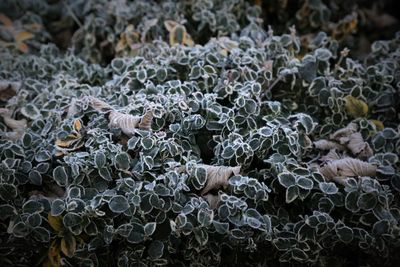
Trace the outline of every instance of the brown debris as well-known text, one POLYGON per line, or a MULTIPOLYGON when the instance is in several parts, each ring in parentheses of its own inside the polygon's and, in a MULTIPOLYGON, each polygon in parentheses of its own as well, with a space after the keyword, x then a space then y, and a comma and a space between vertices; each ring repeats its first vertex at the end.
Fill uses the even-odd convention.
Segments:
POLYGON ((21 83, 19 82, 12 82, 4 80, 1 80, 0 83, 0 100, 5 102, 6 101, 12 97, 16 95, 19 90, 21 86, 21 83))
POLYGON ((4 122, 6 126, 13 130, 12 132, 8 132, 2 135, 4 138, 15 141, 16 140, 20 139, 23 135, 27 126, 27 122, 26 119, 18 120, 13 119, 11 116, 12 115, 11 111, 5 108, 0 108, 0 115, 3 119, 4 122))
POLYGON ((221 187, 226 188, 228 187, 228 179, 233 175, 239 175, 241 167, 241 166, 232 167, 226 166, 216 166, 201 164, 197 166, 205 169, 207 174, 206 175, 206 184, 202 191, 201 190, 201 195, 205 195, 210 191, 221 187))
POLYGON ((220 196, 218 195, 214 195, 209 193, 209 194, 204 195, 203 197, 209 204, 209 205, 212 209, 216 209, 218 207, 220 200, 220 196))
POLYGON ((316 148, 320 150, 329 150, 336 149, 339 151, 343 151, 347 149, 342 145, 335 142, 323 139, 320 140, 314 142, 315 149, 316 148))
POLYGON ((327 180, 332 180, 342 184, 344 183, 344 178, 349 177, 370 176, 368 177, 376 176, 377 170, 377 166, 373 164, 356 159, 347 157, 347 158, 340 159, 331 161, 319 169, 321 173, 327 180))

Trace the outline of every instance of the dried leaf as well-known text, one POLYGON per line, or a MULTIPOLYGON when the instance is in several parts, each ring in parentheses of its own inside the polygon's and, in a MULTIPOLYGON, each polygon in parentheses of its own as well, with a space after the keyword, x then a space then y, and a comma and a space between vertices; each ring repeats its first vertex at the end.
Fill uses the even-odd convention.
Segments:
POLYGON ((1 13, 0 14, 0 21, 4 26, 9 27, 13 27, 13 23, 12 20, 5 15, 1 13))
POLYGON ((346 138, 350 135, 358 131, 358 128, 356 124, 354 123, 350 123, 344 128, 338 130, 332 134, 330 135, 330 139, 334 140, 339 141, 344 137, 346 138))
POLYGON ((142 129, 147 130, 151 130, 151 126, 153 117, 153 109, 148 109, 144 115, 143 115, 139 124, 138 125, 139 128, 142 129))
POLYGON ((373 152, 371 148, 367 142, 365 142, 361 134, 357 131, 358 129, 357 124, 351 123, 344 128, 338 130, 330 136, 331 138, 337 141, 342 145, 346 146, 346 148, 350 150, 353 154, 361 158, 367 158, 372 156, 373 152))
POLYGON ((52 216, 49 212, 48 217, 48 221, 50 225, 54 230, 58 232, 62 231, 63 227, 62 216, 52 216))
POLYGON ((20 31, 22 32, 18 32, 15 36, 15 39, 17 43, 24 42, 22 41, 28 40, 33 38, 35 36, 31 33, 26 31, 20 31))
POLYGON ((350 95, 345 97, 345 105, 347 113, 351 116, 355 118, 363 117, 367 115, 368 111, 368 106, 364 101, 357 99, 350 95))
POLYGON ((219 195, 207 194, 202 197, 209 203, 209 204, 212 209, 216 209, 217 208, 220 201, 220 197, 219 195))
POLYGON ((132 136, 135 132, 138 125, 141 119, 141 117, 128 114, 121 113, 117 111, 111 111, 109 115, 109 122, 110 120, 109 127, 112 128, 119 128, 125 134, 129 136, 132 136))
POLYGON ((21 83, 19 82, 12 82, 4 80, 3 80, 1 81, 0 82, 0 100, 2 101, 6 101, 12 97, 16 95, 19 90, 21 86, 21 83))
POLYGON ((340 151, 343 151, 347 149, 342 145, 335 142, 323 139, 320 140, 314 142, 315 149, 316 148, 320 150, 329 150, 336 149, 340 151))
POLYGON ((29 47, 24 43, 20 42, 22 43, 17 43, 16 45, 17 49, 24 53, 27 53, 29 51, 29 47))
POLYGON ((107 112, 114 109, 110 106, 110 105, 103 101, 97 98, 90 96, 86 98, 90 101, 89 102, 90 106, 94 109, 100 112, 107 112))
POLYGON ((74 236, 70 234, 68 234, 64 236, 64 237, 61 241, 61 250, 66 256, 71 257, 75 254, 76 248, 76 241, 74 236))
POLYGON ((368 158, 372 156, 373 152, 371 148, 367 142, 365 142, 361 134, 362 133, 356 132, 358 133, 354 133, 349 136, 349 141, 347 145, 348 148, 353 154, 363 158, 368 158))
POLYGON ((320 160, 323 162, 329 162, 335 160, 337 160, 341 158, 337 152, 333 149, 329 151, 326 155, 321 157, 320 160))
POLYGON ((118 40, 117 44, 115 48, 115 52, 117 53, 120 53, 122 51, 126 48, 127 42, 125 33, 121 33, 119 41, 118 40))
POLYGON ((48 251, 48 258, 49 264, 48 266, 56 267, 61 266, 61 257, 60 252, 61 252, 58 240, 54 240, 51 244, 48 251))
POLYGON ((12 118, 11 117, 11 111, 5 108, 0 108, 0 115, 3 119, 4 123, 11 129, 15 131, 15 132, 22 133, 24 132, 27 126, 27 121, 24 119, 20 120, 16 120, 12 118))
POLYGON ((61 148, 67 148, 71 146, 76 140, 72 139, 73 140, 61 140, 57 139, 55 143, 55 145, 61 148))
POLYGON ((82 128, 82 123, 80 119, 76 119, 75 121, 74 119, 74 124, 73 124, 75 131, 79 132, 82 128))
POLYGON ((203 167, 206 171, 206 185, 203 189, 201 193, 201 195, 205 195, 206 194, 210 191, 214 189, 218 189, 220 187, 224 187, 225 189, 228 185, 228 179, 233 175, 238 175, 240 172, 241 166, 232 167, 222 166, 216 166, 201 164, 199 164, 198 167, 203 167))
POLYGON ((362 160, 347 157, 342 159, 332 161, 327 163, 327 164, 320 168, 320 171, 327 180, 333 180, 341 183, 344 177, 372 176, 376 176, 377 166, 367 162, 361 161, 362 160))

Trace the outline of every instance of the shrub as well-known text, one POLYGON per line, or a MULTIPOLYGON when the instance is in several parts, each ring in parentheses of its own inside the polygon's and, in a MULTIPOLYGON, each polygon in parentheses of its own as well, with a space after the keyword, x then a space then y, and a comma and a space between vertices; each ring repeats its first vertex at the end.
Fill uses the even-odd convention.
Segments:
POLYGON ((264 28, 263 19, 272 7, 284 12, 287 0, 255 5, 242 0, 218 1, 153 1, 113 2, 97 1, 5 1, 1 7, 9 11, 10 18, 1 14, 0 113, 1 118, 0 167, 0 263, 5 266, 146 266, 167 265, 180 266, 295 265, 394 265, 400 258, 395 252, 399 248, 400 134, 399 120, 400 54, 400 32, 390 40, 374 42, 368 55, 362 60, 352 57, 342 36, 357 36, 343 24, 353 22, 347 17, 328 29, 329 19, 338 17, 340 12, 330 8, 321 1, 303 1, 294 20, 300 31, 308 34, 306 40, 291 26, 280 35, 264 28), (62 37, 72 39, 67 52, 60 43, 62 37))

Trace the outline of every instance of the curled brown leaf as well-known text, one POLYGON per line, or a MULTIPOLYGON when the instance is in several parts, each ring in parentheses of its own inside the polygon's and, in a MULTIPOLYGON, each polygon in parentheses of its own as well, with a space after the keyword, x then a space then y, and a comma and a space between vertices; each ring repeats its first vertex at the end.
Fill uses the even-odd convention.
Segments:
POLYGON ((365 162, 358 159, 351 158, 347 157, 347 158, 340 159, 331 161, 319 169, 322 175, 328 180, 332 180, 337 182, 342 183, 343 179, 347 177, 372 176, 376 176, 377 170, 377 166, 371 163, 365 162))
POLYGON ((203 167, 206 171, 206 184, 202 191, 201 190, 201 195, 205 195, 206 194, 210 191, 214 189, 217 189, 221 187, 226 188, 228 185, 228 179, 233 175, 239 175, 241 167, 241 166, 232 167, 226 166, 216 166, 201 164, 199 164, 198 167, 203 167))

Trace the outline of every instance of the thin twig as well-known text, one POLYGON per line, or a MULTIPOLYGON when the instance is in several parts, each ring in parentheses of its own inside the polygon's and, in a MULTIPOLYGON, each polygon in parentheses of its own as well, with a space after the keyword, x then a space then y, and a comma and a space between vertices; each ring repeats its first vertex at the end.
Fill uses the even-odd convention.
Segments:
POLYGON ((70 6, 64 1, 63 2, 63 3, 67 9, 69 14, 70 14, 73 20, 78 24, 80 28, 84 26, 83 25, 76 16, 70 6))

